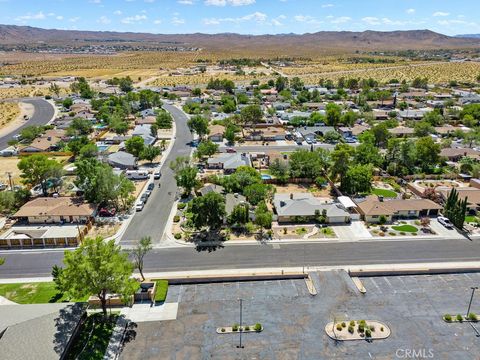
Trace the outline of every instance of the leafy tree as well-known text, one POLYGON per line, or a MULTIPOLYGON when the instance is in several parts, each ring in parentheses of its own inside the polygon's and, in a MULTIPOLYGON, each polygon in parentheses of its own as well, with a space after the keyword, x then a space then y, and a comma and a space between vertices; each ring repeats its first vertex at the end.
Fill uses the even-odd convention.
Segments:
POLYGON ((356 147, 354 158, 354 161, 358 164, 364 165, 371 164, 378 167, 382 164, 383 160, 378 148, 370 142, 365 142, 356 147))
POLYGON ((196 179, 198 171, 197 167, 191 165, 188 157, 178 157, 175 161, 171 162, 170 167, 175 173, 175 179, 177 183, 177 186, 183 187, 184 191, 184 194, 189 195, 194 187, 198 184, 198 180, 196 179))
POLYGON ((290 176, 290 170, 289 165, 288 163, 277 158, 272 162, 270 163, 269 170, 272 175, 281 183, 286 183, 288 180, 290 176))
POLYGON ((280 92, 288 87, 288 79, 289 78, 278 76, 275 82, 275 87, 278 92, 280 92))
POLYGON ((115 241, 113 240, 106 242, 100 237, 93 239, 88 238, 83 241, 79 248, 73 251, 66 251, 64 258, 65 267, 59 271, 58 281, 62 290, 73 298, 80 298, 95 294, 100 300, 101 305, 104 317, 107 317, 107 297, 108 293, 121 294, 126 298, 134 293, 139 284, 132 278, 133 266, 128 259, 127 253, 122 251, 119 245, 115 245, 115 241))
POLYGON ((140 239, 138 244, 130 251, 130 254, 133 258, 134 265, 139 271, 143 282, 146 279, 143 273, 144 265, 144 258, 147 253, 151 251, 153 247, 151 237, 149 236, 145 236, 140 239))
POLYGON ((150 128, 150 135, 155 138, 157 138, 158 132, 158 125, 156 124, 152 124, 150 128))
POLYGON ((0 214, 6 215, 10 215, 14 213, 29 200, 30 196, 30 191, 26 189, 21 189, 16 191, 4 191, 0 192, 0 214))
POLYGON ((0 266, 4 264, 5 262, 5 258, 0 258, 0 266))
POLYGON ((156 119, 156 125, 157 125, 159 129, 171 129, 172 127, 173 120, 171 114, 163 110, 162 110, 157 114, 156 119))
POLYGON ((225 200, 223 196, 213 192, 211 192, 203 196, 199 197, 193 199, 191 204, 192 220, 195 226, 195 228, 200 229, 203 227, 207 227, 213 230, 217 230, 222 225, 224 216, 226 215, 225 206, 225 200))
POLYGON ((59 86, 55 83, 51 83, 49 87, 49 91, 54 94, 58 97, 59 97, 61 90, 59 86))
POLYGON ((55 160, 47 157, 46 155, 36 154, 22 158, 17 166, 22 172, 20 176, 22 178, 22 182, 32 187, 38 184, 41 184, 43 195, 48 196, 47 180, 54 177, 58 178, 61 177, 62 165, 55 160))
POLYGON ((261 174, 253 168, 248 166, 240 166, 234 173, 227 177, 223 178, 222 184, 228 192, 241 193, 243 194, 244 189, 250 185, 258 183, 262 183, 261 174))
POLYGON ((224 134, 225 139, 227 140, 229 144, 233 144, 235 143, 236 133, 236 127, 233 125, 229 125, 227 126, 226 126, 224 134))
POLYGON ((247 203, 243 203, 235 206, 232 211, 228 218, 228 223, 231 225, 245 225, 249 220, 249 206, 247 203))
POLYGON ((196 133, 200 138, 202 138, 209 133, 209 129, 208 128, 209 124, 208 119, 205 118, 199 115, 195 116, 194 116, 190 119, 189 119, 187 124, 191 131, 196 133))
POLYGON ((255 224, 259 226, 260 228, 260 233, 263 238, 263 229, 270 229, 272 224, 273 215, 272 214, 268 209, 267 204, 266 206, 265 202, 261 202, 257 207, 255 210, 255 224))
POLYGON ((80 94, 81 97, 85 99, 90 99, 94 97, 95 93, 90 87, 87 81, 84 77, 78 77, 75 82, 70 85, 70 88, 72 92, 80 94))
POLYGON ((121 91, 125 92, 129 92, 133 90, 133 83, 132 79, 128 76, 127 77, 119 79, 119 84, 118 84, 121 91))
POLYGON ((240 93, 238 94, 237 95, 237 102, 240 104, 247 104, 249 101, 249 97, 245 94, 240 93))
POLYGON ((235 101, 232 97, 228 96, 224 96, 222 99, 222 111, 225 113, 232 113, 236 111, 236 105, 235 101))
POLYGON ((68 142, 67 147, 69 151, 73 153, 74 157, 80 154, 82 148, 86 146, 87 145, 91 144, 93 145, 88 139, 86 136, 80 136, 72 139, 68 142))
POLYGON ((144 147, 140 154, 140 158, 143 159, 148 160, 151 164, 153 161, 153 160, 161 154, 161 149, 158 147, 151 145, 149 145, 144 147))
POLYGON ((355 153, 355 149, 345 144, 337 144, 335 148, 331 154, 331 161, 332 159, 331 169, 332 179, 339 179, 341 183, 343 183, 343 179, 346 174, 348 169, 351 165, 352 159, 355 153))
POLYGON ((438 110, 434 110, 425 114, 422 120, 428 123, 433 126, 439 126, 443 124, 444 123, 444 119, 443 117, 438 110))
POLYGON ((328 161, 328 154, 322 149, 318 149, 312 152, 304 149, 300 149, 292 153, 289 160, 290 170, 292 177, 301 178, 305 178, 314 179, 324 173, 327 167, 328 161))
POLYGON ((428 78, 425 77, 423 78, 418 77, 414 79, 412 83, 412 87, 417 88, 428 89, 428 78))
POLYGON ((342 123, 348 126, 353 126, 358 117, 356 113, 352 111, 349 111, 342 115, 341 120, 342 123))
POLYGON ((207 141, 201 141, 199 145, 196 152, 196 156, 199 158, 207 157, 211 156, 217 152, 219 146, 213 142, 209 140, 207 141))
POLYGON ((121 115, 116 113, 111 116, 109 122, 109 126, 112 131, 118 134, 124 135, 128 132, 128 128, 129 128, 128 124, 125 120, 121 115))
POLYGON ((73 100, 69 97, 68 97, 63 100, 62 105, 65 109, 70 109, 70 108, 73 104, 73 100))
POLYGON ((480 119, 480 104, 468 104, 464 106, 463 109, 460 114, 460 117, 463 118, 467 115, 468 115, 472 116, 475 120, 479 121, 480 119))
POLYGON ((125 141, 125 147, 126 151, 138 158, 139 158, 142 153, 143 152, 145 147, 143 138, 139 136, 133 136, 133 137, 125 141))
POLYGON ((333 130, 330 130, 325 133, 323 137, 324 141, 328 143, 332 143, 340 141, 342 138, 342 136, 337 132, 333 130))
POLYGON ((326 106, 326 124, 330 126, 336 126, 341 120, 341 108, 340 106, 335 104, 336 103, 328 103, 326 106))
POLYGON ((372 166, 369 164, 365 165, 354 165, 349 167, 341 183, 341 190, 349 194, 369 193, 371 189, 372 179, 372 166))
POLYGON ((91 122, 89 120, 81 118, 74 118, 71 123, 67 130, 67 135, 72 136, 77 136, 86 135, 90 134, 93 130, 93 126, 91 122))
POLYGON ((425 121, 420 121, 416 123, 414 127, 415 135, 419 137, 422 137, 427 136, 433 133, 434 133, 435 129, 434 128, 429 122, 425 121))
POLYGON ((294 90, 299 91, 303 90, 304 86, 304 84, 302 80, 298 77, 293 77, 290 82, 290 85, 294 90))
MULTIPOLYGON (((244 126, 251 126, 253 127, 262 120, 263 116, 263 113, 259 105, 248 105, 242 109, 240 115, 241 121, 244 126)), ((243 126, 242 128, 242 133, 243 131, 243 126)))
POLYGON ((463 227, 468 207, 468 197, 463 199, 459 199, 459 195, 456 189, 453 188, 448 197, 445 204, 444 209, 444 214, 458 229, 462 229, 463 227))
POLYGON ((98 154, 98 148, 95 144, 91 143, 89 143, 81 147, 79 154, 81 158, 95 158, 98 154))
POLYGON ((422 171, 428 171, 434 166, 438 164, 440 160, 440 153, 441 149, 440 145, 435 143, 431 137, 422 137, 417 140, 415 144, 415 153, 418 164, 421 167, 422 171))
POLYGON ((30 143, 37 137, 42 134, 44 130, 43 127, 39 126, 32 125, 26 127, 21 130, 20 135, 21 139, 26 142, 30 143))
POLYGON ((243 190, 243 196, 244 194, 247 198, 247 199, 252 205, 256 205, 262 201, 266 199, 268 192, 269 188, 267 185, 260 183, 255 183, 248 186, 243 190))
POLYGON ((202 94, 202 90, 199 88, 194 88, 192 91, 192 95, 198 97, 200 97, 202 94))

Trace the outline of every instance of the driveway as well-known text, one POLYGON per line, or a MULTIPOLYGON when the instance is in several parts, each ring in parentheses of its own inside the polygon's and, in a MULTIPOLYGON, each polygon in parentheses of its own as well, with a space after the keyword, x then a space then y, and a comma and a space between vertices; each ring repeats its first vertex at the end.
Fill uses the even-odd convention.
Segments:
POLYGON ((142 212, 139 212, 135 214, 120 242, 121 246, 134 246, 142 236, 151 236, 153 243, 158 244, 162 239, 169 216, 175 200, 177 189, 173 171, 169 167, 170 162, 181 156, 190 156, 191 148, 189 144, 192 140, 192 135, 187 125, 188 117, 180 110, 174 106, 165 104, 163 108, 171 113, 175 121, 176 127, 176 138, 173 146, 166 160, 161 167, 161 172, 162 176, 160 180, 161 187, 156 186, 142 212))
POLYGON ((0 150, 4 149, 8 147, 8 141, 21 132, 21 130, 28 126, 37 125, 44 125, 53 119, 55 114, 55 110, 53 105, 47 101, 41 98, 29 98, 27 99, 20 99, 21 102, 30 104, 34 106, 34 113, 32 117, 27 121, 23 123, 20 127, 6 135, 0 138, 0 150))

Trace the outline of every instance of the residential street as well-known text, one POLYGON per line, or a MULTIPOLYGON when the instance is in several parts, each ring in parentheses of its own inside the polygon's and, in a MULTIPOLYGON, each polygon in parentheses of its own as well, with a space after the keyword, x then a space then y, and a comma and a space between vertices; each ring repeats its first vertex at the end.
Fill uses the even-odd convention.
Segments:
POLYGON ((151 195, 142 212, 136 214, 130 223, 120 242, 121 245, 132 245, 143 236, 151 236, 154 243, 158 243, 162 238, 175 198, 177 190, 173 172, 169 167, 170 162, 181 156, 189 156, 191 149, 189 143, 192 139, 192 135, 187 125, 188 119, 184 113, 172 105, 164 104, 164 108, 171 113, 175 120, 176 128, 176 138, 172 149, 162 166, 161 171, 162 176, 160 180, 161 187, 156 186, 151 195))
MULTIPOLYGON (((155 249, 145 257, 145 272, 202 270, 215 269, 232 269, 278 267, 319 266, 328 266, 415 263, 480 261, 480 241, 457 240, 438 240, 374 241, 366 242, 299 244, 277 245, 228 245, 222 248, 198 248, 188 247, 155 249)), ((52 266, 56 264, 62 265, 63 251, 40 251, 31 251, 20 252, 8 251, 4 252, 0 255, 6 258, 5 264, 0 267, 0 278, 50 276, 52 266)), ((144 229, 139 227, 138 232, 143 233, 144 229)))
POLYGON ((23 128, 33 125, 44 125, 48 123, 53 117, 55 113, 54 107, 47 101, 41 98, 30 98, 26 99, 19 99, 24 103, 32 104, 34 107, 34 114, 29 120, 24 122, 20 127, 8 134, 0 138, 0 151, 8 147, 8 141, 12 139, 13 136, 19 134, 23 128))

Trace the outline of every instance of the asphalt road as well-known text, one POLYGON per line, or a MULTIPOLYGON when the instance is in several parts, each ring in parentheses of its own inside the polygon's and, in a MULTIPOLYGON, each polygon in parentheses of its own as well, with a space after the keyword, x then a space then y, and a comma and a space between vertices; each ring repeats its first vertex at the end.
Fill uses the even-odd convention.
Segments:
POLYGON ((174 203, 177 190, 173 172, 169 166, 170 162, 181 156, 189 156, 191 149, 189 144, 192 140, 192 135, 187 125, 188 118, 184 113, 177 108, 168 104, 164 104, 164 108, 171 113, 175 120, 176 128, 176 138, 173 146, 166 160, 163 164, 161 170, 160 188, 158 188, 158 181, 155 182, 155 187, 142 212, 136 213, 119 243, 124 246, 134 245, 142 236, 151 236, 153 242, 158 243, 162 239, 169 216, 174 203))
MULTIPOLYGON (((321 143, 309 145, 305 142, 301 145, 277 145, 273 142, 270 142, 269 145, 261 146, 263 145, 247 145, 225 146, 223 145, 219 147, 219 152, 226 152, 226 148, 232 148, 239 152, 273 152, 271 151, 280 152, 292 152, 299 149, 305 149, 309 150, 313 147, 314 149, 321 148, 328 150, 332 150, 336 147, 333 144, 321 143)), ((358 143, 351 143, 347 145, 354 147, 358 146, 358 143)))
POLYGON ((55 110, 52 104, 45 100, 40 98, 30 98, 28 99, 21 99, 20 101, 24 103, 28 103, 34 105, 34 114, 29 120, 24 122, 21 126, 7 135, 0 138, 0 150, 4 149, 8 147, 8 141, 12 139, 14 135, 19 134, 23 128, 33 125, 44 125, 48 123, 53 117, 55 113, 55 110))
MULTIPOLYGON (((190 247, 156 249, 145 256, 145 272, 202 270, 215 269, 228 269, 306 266, 332 266, 410 263, 480 261, 480 241, 459 240, 424 240, 390 241, 319 243, 312 244, 258 245, 228 245, 222 248, 204 248, 198 249, 190 247)), ((53 265, 62 265, 63 252, 59 251, 41 252, 18 252, 8 251, 0 255, 6 258, 5 264, 0 267, 0 278, 32 277, 39 276, 49 276, 53 265)))

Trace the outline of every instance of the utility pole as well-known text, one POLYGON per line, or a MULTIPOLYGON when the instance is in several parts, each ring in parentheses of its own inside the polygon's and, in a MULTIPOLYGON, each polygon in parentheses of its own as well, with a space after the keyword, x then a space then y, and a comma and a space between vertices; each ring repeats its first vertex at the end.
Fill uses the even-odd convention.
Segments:
POLYGON ((237 348, 243 348, 245 347, 242 345, 242 333, 243 329, 242 324, 242 315, 243 299, 240 298, 239 300, 240 306, 240 318, 239 335, 239 346, 238 344, 237 348))
POLYGON ((10 172, 5 173, 8 175, 10 187, 10 190, 13 191, 12 175, 12 173, 10 172))
POLYGON ((466 317, 468 317, 473 299, 473 297, 476 289, 477 291, 478 287, 471 287, 472 292, 468 308, 466 315, 466 317))

